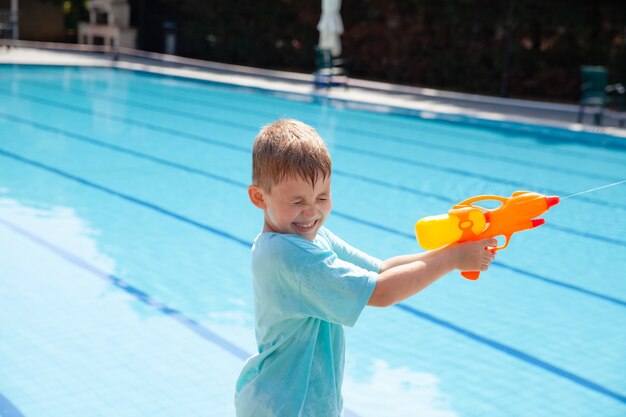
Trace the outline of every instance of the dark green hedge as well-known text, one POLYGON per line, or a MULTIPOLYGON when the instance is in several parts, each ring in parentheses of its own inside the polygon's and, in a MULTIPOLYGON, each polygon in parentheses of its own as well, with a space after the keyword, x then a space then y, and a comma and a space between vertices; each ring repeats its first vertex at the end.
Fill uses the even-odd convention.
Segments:
MULTIPOLYGON (((626 81, 626 3, 622 0, 567 1, 563 0, 343 0, 342 11, 345 32, 342 38, 345 58, 349 59, 351 75, 355 77, 473 93, 564 101, 576 101, 579 93, 579 68, 583 63, 608 66, 611 82, 626 81)), ((133 6, 143 5, 143 13, 135 16, 144 49, 161 51, 163 43, 163 20, 177 21, 178 53, 185 56, 267 68, 313 72, 313 49, 318 39, 316 26, 320 13, 320 0, 158 0, 142 2, 135 0, 133 6)))

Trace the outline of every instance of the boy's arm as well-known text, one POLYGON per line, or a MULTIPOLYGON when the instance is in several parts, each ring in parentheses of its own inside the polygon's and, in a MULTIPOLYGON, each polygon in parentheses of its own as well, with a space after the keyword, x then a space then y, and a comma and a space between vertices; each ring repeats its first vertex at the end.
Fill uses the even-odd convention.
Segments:
POLYGON ((434 256, 442 249, 435 249, 437 250, 432 250, 415 254, 411 254, 396 256, 383 261, 380 269, 379 273, 382 273, 392 268, 403 265, 422 260, 425 261, 434 256))
POLYGON ((479 241, 453 244, 444 248, 415 255, 407 255, 392 258, 383 262, 376 286, 369 300, 368 305, 383 307, 392 305, 413 295, 430 285, 439 278, 455 269, 484 271, 488 268, 495 255, 486 248, 497 246, 497 241, 492 238, 479 241))

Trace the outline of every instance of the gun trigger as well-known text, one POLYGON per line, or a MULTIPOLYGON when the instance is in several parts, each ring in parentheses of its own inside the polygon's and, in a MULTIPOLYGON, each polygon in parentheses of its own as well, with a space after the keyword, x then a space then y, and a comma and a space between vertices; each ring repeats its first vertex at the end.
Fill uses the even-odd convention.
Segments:
POLYGON ((511 235, 506 235, 505 237, 506 239, 505 244, 502 246, 497 248, 497 250, 499 250, 503 249, 507 247, 511 238, 511 235))

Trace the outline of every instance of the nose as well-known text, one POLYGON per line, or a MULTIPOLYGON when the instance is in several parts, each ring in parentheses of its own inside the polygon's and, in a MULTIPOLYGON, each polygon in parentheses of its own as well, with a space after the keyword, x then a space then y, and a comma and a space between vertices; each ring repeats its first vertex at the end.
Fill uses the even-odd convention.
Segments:
POLYGON ((316 206, 313 204, 308 204, 303 208, 302 212, 303 216, 308 217, 312 217, 316 215, 317 211, 316 206))

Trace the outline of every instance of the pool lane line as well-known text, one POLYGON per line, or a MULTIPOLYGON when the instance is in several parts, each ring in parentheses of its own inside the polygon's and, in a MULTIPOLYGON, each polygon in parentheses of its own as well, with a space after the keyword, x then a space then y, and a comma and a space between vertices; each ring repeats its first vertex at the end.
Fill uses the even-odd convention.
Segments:
MULTIPOLYGON (((557 286, 608 302, 615 304, 622 307, 626 307, 626 301, 594 291, 570 284, 516 267, 497 261, 493 261, 491 265, 509 270, 525 277, 557 286)), ((401 237, 406 238, 411 241, 415 241, 416 237, 413 235, 367 221, 339 212, 333 211, 331 215, 336 216, 365 225, 369 226, 378 230, 391 233, 401 237)), ((626 246, 623 242, 620 242, 621 245, 626 246)))
POLYGON ((608 295, 593 291, 557 280, 546 277, 542 275, 531 272, 509 265, 496 261, 492 262, 492 264, 504 269, 507 269, 513 272, 523 275, 523 276, 547 283, 567 289, 578 292, 584 295, 600 299, 622 307, 626 307, 626 301, 608 295))
MULTIPOLYGON (((115 275, 109 274, 94 266, 87 261, 0 217, 0 223, 14 232, 47 249, 72 264, 106 281, 147 305, 178 321, 204 339, 215 344, 241 360, 245 360, 250 357, 250 353, 230 342, 196 321, 186 316, 181 312, 162 303, 143 291, 127 283, 115 275)), ((498 351, 591 390, 620 402, 626 405, 626 396, 611 390, 582 377, 519 350, 486 337, 403 303, 397 303, 395 307, 414 316, 430 322, 468 338, 478 343, 498 351)))
MULTIPOLYGON (((132 126, 136 126, 173 136, 176 138, 182 138, 192 140, 198 142, 243 152, 250 152, 252 148, 232 144, 219 140, 213 139, 209 137, 186 132, 150 123, 113 115, 106 113, 75 106, 67 104, 67 105, 46 99, 37 97, 29 97, 25 99, 23 95, 18 98, 62 109, 72 111, 92 117, 98 117, 107 120, 112 120, 132 126)), ((0 89, 0 94, 7 94, 6 90, 0 89)))
MULTIPOLYGON (((581 231, 577 229, 557 225, 552 222, 542 225, 542 228, 551 229, 578 237, 595 240, 607 244, 625 247, 626 249, 626 241, 597 234, 581 231)), ((412 240, 416 240, 416 235, 408 233, 362 219, 340 212, 334 210, 331 212, 352 221, 362 224, 412 240)))
MULTIPOLYGON (((166 166, 186 172, 198 175, 239 187, 243 187, 247 189, 248 184, 223 176, 215 174, 183 164, 151 155, 147 153, 142 152, 96 139, 87 136, 51 126, 5 113, 0 111, 0 119, 4 118, 12 122, 38 129, 47 132, 73 139, 85 143, 107 149, 166 166)), ((246 153, 250 155, 250 151, 246 149, 246 153)))
MULTIPOLYGON (((372 136, 372 129, 364 130, 356 128, 337 126, 336 130, 375 140, 389 140, 413 146, 432 148, 458 153, 467 154, 494 159, 495 155, 469 150, 459 150, 455 148, 437 144, 425 144, 421 141, 416 141, 405 137, 378 133, 372 136)), ((149 89, 140 88, 133 86, 132 88, 142 94, 165 98, 171 100, 205 106, 218 106, 222 109, 239 113, 251 111, 256 115, 273 119, 277 117, 277 113, 270 113, 257 109, 252 109, 231 104, 218 103, 214 100, 207 101, 172 95, 149 89)), ((526 160, 522 161, 512 158, 496 157, 500 161, 504 160, 525 166, 532 166, 554 171, 555 167, 531 162, 526 160)), ((593 177, 602 180, 613 181, 613 178, 592 173, 586 174, 581 174, 576 171, 557 169, 556 171, 576 175, 586 175, 585 178, 593 177)), ((23 81, 27 84, 32 84, 59 91, 57 85, 37 80, 30 79, 23 81)), ((535 137, 547 137, 551 143, 555 141, 555 134, 549 135, 543 130, 536 132, 520 132, 526 135, 531 134, 535 137)), ((101 96, 100 92, 71 87, 61 91, 79 95, 83 92, 90 94, 96 93, 101 96)), ((623 164, 625 161, 605 157, 594 157, 593 159, 599 162, 603 161, 616 164, 623 164)), ((487 129, 509 133, 521 134, 516 130, 512 130, 505 127, 488 126, 487 129)), ((378 113, 382 115, 391 115, 403 117, 414 117, 423 123, 426 120, 418 115, 412 115, 392 113, 378 113)), ((580 138, 572 138, 566 135, 569 140, 590 145, 597 147, 598 143, 580 138)), ((270 92, 270 94, 261 94, 257 97, 275 99, 281 99, 280 92, 270 92)), ((589 159, 589 155, 564 151, 558 152, 579 158, 589 159)), ((435 131, 431 133, 438 136, 449 137, 454 136, 450 133, 446 132, 435 131)), ((508 142, 500 142, 511 148, 525 148, 514 143, 508 142)), ((230 86, 217 86, 220 88, 235 91, 236 87, 230 86)), ((106 97, 124 102, 124 98, 107 95, 106 97)), ((317 98, 313 96, 306 96, 313 100, 304 103, 310 105, 317 98)), ((309 112, 305 109, 296 109, 300 112, 308 116, 309 112)), ((472 128, 481 127, 470 123, 464 123, 472 128)), ((450 126, 449 121, 437 119, 437 122, 443 122, 450 126)), ((350 113, 349 117, 356 120, 355 113, 350 113)), ((557 141, 563 142, 562 135, 558 135, 557 141)), ((472 140, 483 140, 478 137, 472 137, 472 140)), ((406 130, 417 126, 405 126, 406 130)), ((163 77, 172 78, 166 75, 156 74, 163 77)), ((119 88, 114 91, 120 93, 119 88)), ((192 85, 198 86, 197 82, 192 85)), ((453 125, 458 126, 456 121, 453 125)))
MULTIPOLYGON (((102 279, 143 303, 157 310, 166 316, 177 321, 205 340, 210 342, 239 359, 245 361, 252 356, 252 353, 229 341, 196 320, 189 317, 179 310, 172 308, 139 289, 129 284, 117 276, 105 272, 83 259, 22 228, 7 221, 0 217, 0 224, 11 230, 15 233, 45 248, 66 261, 102 279)), ((25 417, 13 405, 0 394, 0 417, 25 417)), ((359 417, 357 413, 344 406, 344 414, 348 416, 359 417)))
MULTIPOLYGON (((582 143, 597 148, 626 150, 626 144, 618 138, 609 134, 593 132, 579 132, 568 129, 517 121, 503 121, 493 120, 462 114, 450 114, 414 109, 392 105, 370 103, 356 100, 331 97, 326 94, 287 92, 252 86, 243 86, 238 84, 207 80, 191 79, 197 83, 208 84, 216 88, 245 91, 255 93, 261 96, 268 96, 278 98, 286 98, 293 102, 312 102, 327 106, 355 111, 383 114, 427 121, 432 121, 440 125, 457 127, 461 125, 487 130, 497 131, 510 135, 533 135, 534 139, 550 142, 582 143)), ((152 76, 158 76, 171 79, 188 81, 190 77, 121 68, 115 68, 116 71, 131 71, 137 73, 147 73, 152 76)), ((602 160, 608 160, 605 156, 602 160)))
MULTIPOLYGON (((4 150, 0 147, 0 154, 51 172, 66 178, 100 190, 154 210, 158 212, 217 234, 235 241, 244 245, 252 244, 229 233, 178 214, 150 203, 105 187, 48 165, 32 160, 4 150)), ((625 301, 583 288, 552 279, 495 261, 493 265, 511 270, 525 277, 534 279, 545 283, 552 284, 615 304, 626 308, 626 301, 625 301)), ((367 226, 414 241, 413 235, 346 214, 335 210, 332 215, 363 225, 367 226)), ((246 184, 231 180, 229 184, 247 188, 246 184)), ((202 170, 189 171, 200 175, 204 175, 202 170)), ((211 174, 210 178, 219 180, 219 176, 211 174)), ((621 244, 626 246, 626 242, 621 244)))
MULTIPOLYGON (((551 172, 559 172, 565 175, 571 175, 588 179, 593 178, 603 181, 617 181, 615 177, 610 177, 593 173, 581 173, 577 171, 559 168, 558 166, 541 164, 526 160, 521 160, 509 157, 492 155, 484 152, 462 149, 447 145, 422 143, 392 135, 381 133, 376 133, 355 128, 348 128, 338 125, 334 130, 345 132, 359 137, 363 137, 382 142, 389 141, 422 148, 433 149, 458 154, 462 156, 471 156, 512 163, 525 167, 539 168, 551 172)), ((118 104, 128 105, 135 107, 167 114, 174 114, 201 122, 208 122, 222 124, 222 119, 218 119, 191 112, 176 110, 169 107, 157 106, 139 101, 109 96, 104 96, 105 100, 118 104)), ((86 93, 92 93, 87 90, 72 88, 61 90, 65 93, 75 94, 84 97, 86 93)), ((243 129, 258 130, 258 127, 236 122, 229 122, 231 127, 237 125, 243 129)), ((46 83, 34 81, 28 83, 59 91, 56 86, 46 83)), ((230 111, 226 105, 219 108, 230 111)), ((247 109, 237 108, 239 113, 247 109)), ((98 98, 103 99, 102 95, 98 93, 98 98)), ((276 119, 276 115, 267 116, 276 119)), ((348 147, 347 150, 356 149, 348 147)), ((515 185, 520 186, 521 182, 515 185)))
POLYGON ((626 396, 615 391, 611 390, 559 367, 553 365, 536 357, 530 355, 524 352, 456 325, 448 321, 444 320, 405 304, 397 304, 396 306, 402 310, 412 315, 426 320, 476 341, 480 343, 519 359, 529 364, 536 366, 579 385, 611 398, 620 402, 626 405, 626 396))
MULTIPOLYGON (((76 112, 94 117, 101 117, 107 119, 119 121, 131 125, 139 126, 173 135, 179 138, 191 139, 197 141, 235 149, 243 147, 211 139, 205 140, 200 136, 177 130, 139 121, 125 117, 112 115, 108 113, 100 112, 54 101, 27 94, 16 94, 0 89, 0 94, 4 94, 38 103, 76 112)), ((509 186, 514 186, 523 189, 542 189, 551 194, 566 195, 571 192, 543 187, 537 187, 517 181, 475 173, 471 171, 456 169, 394 156, 365 151, 344 145, 335 145, 332 147, 346 151, 392 162, 401 163, 414 167, 419 167, 465 177, 476 178, 481 180, 509 186)), ((605 207, 609 207, 626 211, 626 205, 581 195, 577 200, 605 207)), ((260 126, 245 128, 256 133, 260 126)))
POLYGON ((90 187, 150 209, 180 221, 228 239, 248 248, 250 247, 251 243, 230 233, 205 224, 194 220, 185 216, 178 214, 154 204, 117 191, 98 184, 42 163, 18 155, 4 150, 0 148, 0 154, 10 158, 42 169, 90 187))
POLYGON ((0 392, 0 417, 24 417, 24 414, 12 403, 4 396, 0 392))
MULTIPOLYGON (((602 293, 586 289, 585 288, 570 284, 535 273, 497 261, 493 261, 491 265, 506 269, 528 278, 577 292, 583 295, 588 296, 614 304, 621 307, 626 307, 626 301, 618 298, 606 295, 602 293)), ((364 220, 359 219, 339 212, 333 211, 331 215, 339 217, 369 226, 385 232, 389 232, 398 236, 406 238, 411 241, 416 241, 416 236, 399 231, 364 220)))
MULTIPOLYGON (((177 169, 227 183, 238 187, 247 188, 248 184, 186 165, 120 146, 86 136, 20 117, 0 112, 0 118, 4 118, 10 121, 60 135, 142 159, 157 163, 177 169)), ((411 188, 356 174, 349 173, 343 170, 333 169, 333 174, 405 192, 423 197, 435 199, 453 205, 458 203, 453 199, 433 193, 421 191, 411 188)), ((561 232, 602 242, 626 247, 626 241, 595 234, 588 232, 557 225, 551 222, 543 227, 561 231, 561 232)), ((402 232, 344 214, 346 218, 397 234, 406 235, 402 232)), ((228 148, 250 155, 251 150, 243 147, 229 147, 228 148)))
MULTIPOLYGON (((419 123, 436 122, 428 124, 430 128, 446 132, 451 128, 457 128, 461 126, 490 131, 496 131, 512 136, 521 135, 525 136, 532 135, 532 139, 552 144, 556 142, 572 144, 571 143, 590 145, 594 148, 626 150, 626 143, 622 143, 615 137, 607 134, 588 132, 578 132, 562 128, 511 121, 495 121, 472 116, 434 112, 436 117, 424 117, 424 113, 434 113, 421 110, 409 109, 391 105, 383 105, 347 99, 333 98, 325 95, 288 92, 215 81, 196 79, 178 75, 158 73, 114 67, 114 71, 145 75, 149 77, 173 80, 196 88, 200 85, 207 85, 211 88, 233 91, 237 90, 252 93, 259 97, 274 99, 286 99, 294 103, 316 104, 341 110, 346 109, 351 111, 349 117, 354 120, 371 120, 370 114, 394 116, 396 122, 402 122, 403 128, 415 129, 415 120, 419 123)), ((574 152, 561 148, 558 152, 549 152, 569 155, 579 158, 588 159, 590 155, 579 152, 574 152)), ((623 165, 625 161, 610 158, 605 155, 594 159, 601 161, 623 165)), ((507 147, 526 148, 523 144, 507 143, 507 147)), ((364 134, 368 134, 373 129, 368 129, 364 134)), ((384 125, 378 127, 384 130, 384 125)), ((304 113, 309 109, 303 109, 304 113)))
MULTIPOLYGON (((384 159, 392 162, 409 166, 415 166, 456 175, 463 177, 469 177, 492 183, 515 187, 519 190, 538 189, 545 190, 545 194, 562 195, 568 195, 569 193, 559 190, 551 188, 530 186, 524 182, 502 178, 456 168, 448 167, 443 168, 438 165, 427 162, 416 161, 409 158, 378 153, 349 146, 336 144, 332 147, 352 153, 379 159, 384 159)), ((580 201, 585 201, 589 203, 622 210, 626 212, 626 205, 619 203, 599 199, 590 197, 580 198, 580 201)))
POLYGON ((129 284, 122 279, 113 274, 109 274, 85 260, 50 242, 32 233, 25 229, 7 221, 0 216, 0 224, 17 234, 43 247, 52 252, 66 261, 104 280, 138 300, 182 324, 204 339, 213 343, 239 359, 245 360, 251 356, 250 353, 227 340, 195 320, 186 316, 180 311, 161 302, 140 289, 129 284))

